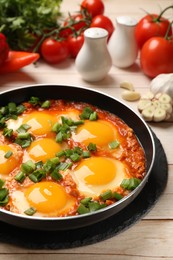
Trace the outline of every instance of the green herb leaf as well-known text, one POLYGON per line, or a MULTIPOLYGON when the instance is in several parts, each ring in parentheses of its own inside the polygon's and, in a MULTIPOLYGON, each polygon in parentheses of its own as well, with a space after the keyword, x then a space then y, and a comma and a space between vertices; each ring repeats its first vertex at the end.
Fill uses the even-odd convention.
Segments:
POLYGON ((10 45, 10 49, 17 50, 28 50, 32 48, 39 37, 43 35, 46 31, 50 31, 54 29, 59 27, 57 21, 60 16, 60 7, 62 0, 21 0, 23 1, 17 0, 1 0, 0 7, 0 26, 2 33, 6 34, 8 44, 10 45))

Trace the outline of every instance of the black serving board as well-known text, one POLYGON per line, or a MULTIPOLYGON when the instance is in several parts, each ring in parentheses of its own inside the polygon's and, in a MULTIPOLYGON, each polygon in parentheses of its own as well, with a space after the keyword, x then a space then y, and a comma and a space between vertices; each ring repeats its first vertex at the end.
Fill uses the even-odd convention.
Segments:
POLYGON ((30 230, 17 227, 1 222, 0 223, 0 242, 16 245, 27 248, 34 249, 55 249, 70 248, 82 246, 98 242, 109 238, 119 234, 120 232, 124 231, 141 219, 148 213, 158 200, 165 188, 167 183, 168 175, 168 168, 167 159, 165 153, 161 144, 159 140, 153 132, 155 143, 156 151, 156 155, 154 163, 149 179, 141 193, 137 197, 134 201, 125 208, 118 213, 112 216, 105 220, 92 225, 72 230, 50 231, 44 231, 30 230))

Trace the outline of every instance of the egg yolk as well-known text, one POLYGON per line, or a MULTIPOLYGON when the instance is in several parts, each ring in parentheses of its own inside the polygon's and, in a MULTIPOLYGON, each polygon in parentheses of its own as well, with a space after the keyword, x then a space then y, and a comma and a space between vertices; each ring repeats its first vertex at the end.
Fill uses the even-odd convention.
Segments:
POLYGON ((61 147, 54 139, 48 138, 40 138, 40 139, 33 141, 27 150, 27 155, 28 153, 29 157, 35 161, 39 161, 46 162, 46 160, 51 159, 49 158, 55 157, 55 154, 60 151, 61 151, 61 147))
POLYGON ((67 202, 68 198, 68 197, 63 187, 58 184, 51 182, 41 182, 33 185, 28 188, 25 192, 25 196, 30 205, 30 206, 34 207, 38 211, 44 213, 48 213, 59 210, 64 208, 67 202))
POLYGON ((77 170, 79 170, 85 175, 84 180, 86 184, 99 185, 107 184, 113 180, 116 174, 116 166, 114 162, 113 161, 106 158, 98 157, 93 157, 83 161, 77 168, 77 170))
POLYGON ((32 127, 28 130, 35 135, 40 135, 47 134, 51 132, 52 127, 56 121, 56 120, 55 116, 49 114, 44 112, 33 112, 25 116, 23 120, 23 124, 27 124, 32 127))
POLYGON ((92 158, 85 159, 79 163, 79 164, 72 173, 73 178, 74 180, 77 184, 79 190, 83 195, 88 196, 98 196, 104 191, 110 189, 114 189, 119 186, 123 179, 125 178, 126 174, 125 168, 123 164, 119 161, 115 159, 104 157, 90 157, 92 158))
POLYGON ((115 127, 108 122, 103 120, 99 120, 95 121, 85 121, 85 123, 77 128, 77 130, 76 134, 73 134, 73 137, 74 141, 79 142, 81 142, 87 145, 90 143, 94 143, 99 146, 105 146, 116 138, 117 132, 115 128, 115 127))
POLYGON ((12 171, 18 166, 19 160, 15 155, 13 150, 10 146, 6 145, 0 145, 0 174, 6 175, 10 173, 12 171), (8 158, 5 157, 5 156, 10 150, 12 153, 10 157, 8 158))

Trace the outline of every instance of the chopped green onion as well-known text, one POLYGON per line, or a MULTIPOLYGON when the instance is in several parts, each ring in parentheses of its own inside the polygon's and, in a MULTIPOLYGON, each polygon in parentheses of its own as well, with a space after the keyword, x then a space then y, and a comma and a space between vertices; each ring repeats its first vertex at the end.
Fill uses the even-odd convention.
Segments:
POLYGON ((32 96, 28 102, 34 106, 40 105, 40 99, 38 97, 34 97, 32 96))
POLYGON ((43 162, 41 161, 39 161, 35 163, 36 170, 37 169, 39 169, 43 167, 43 162))
POLYGON ((96 202, 89 202, 88 205, 90 213, 91 212, 96 211, 100 209, 100 203, 96 202))
POLYGON ((124 197, 122 195, 116 192, 113 192, 112 196, 117 200, 120 200, 124 197))
POLYGON ((47 100, 43 102, 41 106, 43 108, 49 108, 51 104, 50 100, 47 100))
POLYGON ((58 170, 60 170, 64 171, 71 167, 72 165, 72 163, 63 162, 59 164, 61 165, 58 166, 58 170))
POLYGON ((51 177, 57 181, 61 180, 63 177, 56 169, 51 173, 51 177))
POLYGON ((124 179, 120 185, 121 187, 128 190, 132 190, 136 188, 141 182, 141 180, 137 178, 132 178, 128 179, 124 179))
POLYGON ((89 151, 83 151, 82 156, 84 158, 89 158, 91 156, 89 151))
POLYGON ((108 190, 106 191, 101 194, 100 195, 101 199, 104 201, 109 200, 107 199, 112 199, 112 191, 110 190, 108 190))
POLYGON ((85 205, 81 204, 80 204, 77 210, 78 213, 81 214, 85 214, 90 212, 89 207, 88 209, 85 205))
POLYGON ((29 208, 23 212, 27 215, 30 216, 31 216, 35 214, 36 213, 36 209, 32 207, 29 208))
POLYGON ((16 108, 16 104, 13 102, 9 102, 8 105, 8 109, 10 114, 12 114, 16 113, 17 109, 16 108))
POLYGON ((94 112, 90 114, 89 119, 91 121, 96 121, 98 118, 97 112, 95 110, 94 112))
POLYGON ((2 188, 4 186, 5 182, 4 180, 0 179, 0 188, 2 188))
POLYGON ((109 144, 109 148, 112 149, 118 148, 120 144, 119 141, 116 140, 110 143, 109 144))
POLYGON ((65 151, 63 150, 61 151, 57 153, 56 152, 56 156, 60 158, 65 155, 65 151))
POLYGON ((27 124, 22 124, 17 130, 18 133, 26 133, 27 130, 31 128, 31 126, 27 124))
POLYGON ((25 107, 25 106, 21 104, 22 105, 18 105, 16 109, 18 110, 16 112, 17 114, 18 115, 24 112, 26 108, 25 107))
POLYGON ((17 139, 16 138, 15 143, 19 144, 22 148, 26 148, 30 146, 31 144, 31 140, 25 140, 17 139))
POLYGON ((70 157, 70 159, 74 162, 78 162, 80 159, 80 155, 77 153, 73 153, 70 157))
POLYGON ((88 205, 88 203, 93 199, 90 197, 88 197, 83 199, 79 202, 86 206, 88 205))
POLYGON ((4 156, 6 159, 10 158, 13 154, 13 152, 9 150, 4 156))
POLYGON ((0 201, 4 200, 4 199, 8 194, 9 192, 7 188, 1 188, 0 191, 0 201))
POLYGON ((61 143, 62 143, 63 139, 63 135, 62 132, 59 132, 56 136, 56 142, 61 143))
POLYGON ((63 152, 65 153, 65 157, 68 158, 73 154, 73 150, 69 149, 67 149, 63 152))
POLYGON ((4 199, 0 201, 0 206, 5 206, 9 201, 9 196, 7 195, 4 199))
POLYGON ((89 145, 87 147, 89 151, 97 151, 97 149, 96 144, 92 143, 89 143, 89 145))
POLYGON ((43 168, 48 174, 48 172, 52 172, 55 168, 56 166, 51 160, 47 160, 45 164, 44 163, 43 168))
POLYGON ((21 167, 21 171, 27 174, 32 173, 36 168, 36 167, 33 161, 31 160, 26 161, 28 162, 22 163, 21 167))
POLYGON ((20 132, 17 137, 20 139, 29 139, 31 136, 32 135, 28 132, 20 132))
POLYGON ((80 116, 81 119, 89 119, 90 115, 94 112, 93 111, 90 107, 85 107, 83 110, 81 115, 80 116))
POLYGON ((44 170, 40 169, 39 169, 37 170, 36 170, 32 173, 29 175, 29 177, 32 181, 36 183, 41 181, 42 179, 46 177, 46 172, 44 170))
POLYGON ((76 153, 80 155, 82 155, 83 151, 81 147, 76 146, 76 148, 75 146, 73 150, 74 152, 75 153, 76 153))
POLYGON ((7 112, 7 107, 1 107, 0 109, 0 113, 1 115, 5 115, 7 112))
POLYGON ((5 117, 2 117, 0 120, 0 128, 5 128, 6 126, 5 120, 6 121, 5 117))
POLYGON ((75 121, 73 122, 74 126, 77 126, 85 123, 84 122, 83 120, 77 120, 79 121, 75 121))
POLYGON ((15 177, 14 179, 19 182, 22 183, 26 177, 24 172, 20 171, 15 177))
POLYGON ((3 131, 3 135, 8 138, 10 138, 13 134, 13 129, 4 128, 3 131))
POLYGON ((53 158, 50 159, 50 160, 54 165, 58 165, 60 163, 59 158, 55 157, 53 158))
POLYGON ((52 131, 58 133, 59 130, 61 126, 57 121, 53 126, 52 129, 52 131))

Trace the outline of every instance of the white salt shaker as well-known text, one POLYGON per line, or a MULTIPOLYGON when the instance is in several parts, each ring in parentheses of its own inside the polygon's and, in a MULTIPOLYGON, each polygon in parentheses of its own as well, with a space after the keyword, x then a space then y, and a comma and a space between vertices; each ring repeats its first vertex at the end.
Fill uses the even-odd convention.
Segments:
POLYGON ((81 74, 82 78, 87 81, 94 82, 102 80, 108 73, 112 65, 112 61, 107 46, 107 41, 108 33, 105 29, 94 27, 96 28, 90 28, 84 31, 84 43, 76 58, 75 64, 76 66, 77 71, 81 74))
POLYGON ((138 54, 138 49, 137 44, 135 38, 135 34, 134 32, 137 21, 133 17, 125 16, 120 16, 116 18, 116 28, 111 37, 108 44, 108 49, 110 53, 112 60, 113 65, 120 68, 126 68, 134 64, 138 54))

